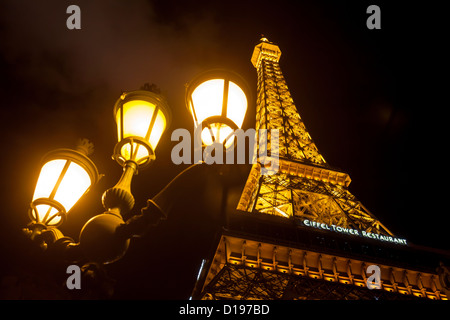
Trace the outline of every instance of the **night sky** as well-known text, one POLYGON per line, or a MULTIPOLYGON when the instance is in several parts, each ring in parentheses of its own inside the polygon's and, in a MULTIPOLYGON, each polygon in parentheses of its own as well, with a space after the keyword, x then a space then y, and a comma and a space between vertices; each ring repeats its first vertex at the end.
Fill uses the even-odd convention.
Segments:
MULTIPOLYGON (((120 0, 72 1, 50 0, 44 1, 4 0, 0 2, 0 75, 2 160, 1 165, 1 245, 6 260, 0 262, 7 272, 14 272, 4 266, 15 262, 7 258, 20 256, 15 245, 21 230, 28 222, 27 213, 40 167, 40 160, 47 151, 63 147, 74 147, 78 138, 88 138, 96 145, 93 159, 104 178, 73 210, 63 228, 65 233, 75 238, 86 220, 102 211, 101 194, 117 182, 122 170, 111 158, 116 139, 115 122, 112 115, 113 106, 122 91, 136 90, 147 82, 157 84, 168 100, 173 115, 172 124, 157 147, 156 160, 151 167, 134 178, 132 188, 136 201, 136 212, 186 166, 172 165, 169 152, 176 142, 170 141, 170 133, 177 128, 193 129, 193 123, 184 103, 184 85, 200 72, 215 67, 229 68, 243 75, 256 95, 256 71, 250 62, 251 54, 262 33, 282 50, 280 64, 295 103, 310 134, 328 163, 350 174, 352 180, 349 189, 393 234, 417 244, 449 250, 448 234, 449 214, 445 204, 448 198, 447 129, 447 100, 448 36, 443 26, 442 8, 437 5, 381 1, 168 1, 120 0), (371 3, 381 7, 381 30, 368 30, 366 9, 371 3), (68 30, 66 9, 72 3, 81 8, 81 30, 68 30)), ((243 128, 255 127, 255 104, 253 100, 243 128)))

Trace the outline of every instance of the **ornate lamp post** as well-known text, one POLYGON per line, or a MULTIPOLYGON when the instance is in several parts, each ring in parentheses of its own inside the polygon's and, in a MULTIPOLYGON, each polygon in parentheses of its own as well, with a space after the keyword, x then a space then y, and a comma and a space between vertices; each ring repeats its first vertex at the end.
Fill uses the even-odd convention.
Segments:
POLYGON ((99 174, 93 162, 87 156, 93 151, 93 145, 85 140, 78 146, 77 150, 59 149, 48 153, 43 160, 43 164, 29 210, 29 216, 32 221, 25 230, 26 234, 33 240, 39 242, 44 249, 49 245, 61 249, 73 258, 82 254, 93 262, 110 263, 122 257, 128 247, 129 241, 128 237, 119 237, 115 229, 124 224, 123 215, 130 211, 134 205, 134 198, 130 189, 132 177, 141 169, 149 165, 155 158, 155 149, 170 120, 170 114, 166 101, 160 94, 147 90, 139 90, 122 94, 114 106, 114 116, 117 122, 118 134, 118 141, 114 149, 113 159, 117 161, 123 168, 123 173, 117 184, 104 192, 102 199, 105 212, 90 219, 81 230, 79 243, 75 243, 71 238, 65 236, 57 229, 65 220, 68 212, 73 206, 99 179, 99 174))
MULTIPOLYGON (((31 204, 30 215, 32 222, 25 230, 32 240, 38 242, 45 248, 52 246, 54 252, 62 253, 69 261, 81 261, 84 257, 89 261, 104 264, 111 263, 123 257, 129 245, 129 239, 145 234, 149 227, 156 225, 161 219, 165 219, 171 210, 174 189, 186 184, 193 176, 200 178, 211 174, 211 170, 204 170, 199 166, 194 165, 179 174, 159 193, 152 199, 147 200, 147 206, 137 215, 126 215, 133 209, 135 201, 131 191, 131 180, 138 171, 148 166, 155 158, 155 150, 162 135, 168 127, 171 115, 166 101, 154 88, 146 87, 144 89, 123 93, 114 106, 113 114, 116 121, 118 141, 114 149, 112 158, 123 168, 123 173, 117 184, 103 192, 102 203, 106 211, 89 219, 81 230, 78 243, 62 234, 57 228, 65 219, 67 213, 77 200, 82 197, 99 178, 96 167, 87 156, 92 147, 85 142, 77 151, 65 149, 52 152, 46 156, 31 204)), ((214 143, 227 144, 234 131, 241 126, 247 107, 247 97, 242 87, 247 88, 244 80, 232 72, 215 70, 203 74, 192 81, 187 90, 186 100, 193 116, 197 134, 202 137, 204 145, 214 143)))
POLYGON ((130 189, 132 177, 137 174, 138 170, 147 167, 155 158, 155 149, 163 133, 167 127, 170 119, 170 112, 166 101, 162 96, 154 92, 142 90, 123 93, 114 106, 114 116, 116 120, 118 133, 118 141, 114 149, 113 159, 123 167, 124 171, 122 176, 119 181, 114 187, 107 190, 103 195, 103 205, 109 212, 120 215, 130 211, 133 207, 135 202, 130 189))
POLYGON ((102 197, 103 206, 107 211, 90 219, 82 229, 80 235, 80 247, 90 260, 107 263, 113 262, 121 258, 125 253, 129 244, 129 238, 120 236, 116 231, 118 227, 124 224, 123 215, 129 212, 134 206, 135 201, 131 191, 131 185, 132 177, 141 169, 147 167, 155 158, 155 149, 170 120, 170 113, 165 99, 157 93, 145 90, 140 90, 122 94, 114 107, 114 115, 116 120, 118 132, 118 142, 115 147, 113 157, 123 168, 123 173, 118 183, 113 187, 105 191, 102 197))

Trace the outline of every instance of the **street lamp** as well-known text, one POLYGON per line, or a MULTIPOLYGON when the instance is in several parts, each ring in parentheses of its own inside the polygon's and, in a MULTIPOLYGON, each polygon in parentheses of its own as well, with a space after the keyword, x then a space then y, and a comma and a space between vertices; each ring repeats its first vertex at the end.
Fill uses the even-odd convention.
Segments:
POLYGON ((108 263, 115 261, 123 256, 127 249, 131 235, 119 236, 116 231, 119 226, 125 224, 122 216, 134 207, 134 198, 130 190, 132 177, 141 169, 149 165, 155 158, 155 149, 170 120, 170 114, 166 101, 159 93, 155 86, 146 85, 140 90, 123 93, 114 106, 114 117, 117 123, 118 141, 114 149, 113 157, 123 168, 123 173, 117 184, 105 191, 102 197, 103 205, 106 211, 90 219, 81 230, 79 243, 75 243, 71 238, 65 236, 56 228, 63 223, 68 212, 73 206, 99 179, 99 174, 93 162, 87 156, 93 151, 93 145, 86 140, 82 140, 76 151, 68 149, 58 149, 47 154, 43 160, 43 164, 29 210, 29 216, 32 221, 25 230, 32 240, 38 241, 44 249, 51 243, 57 252, 66 252, 76 248, 77 255, 81 252, 93 262, 108 263))
POLYGON ((202 73, 195 78, 187 85, 185 98, 187 107, 193 117, 195 129, 195 138, 200 136, 203 146, 208 146, 214 143, 224 144, 225 148, 231 146, 233 142, 232 138, 235 131, 241 127, 247 110, 248 103, 246 95, 249 91, 245 80, 235 73, 227 70, 216 69, 202 73))
POLYGON ((166 101, 159 91, 156 87, 144 86, 142 90, 132 91, 121 95, 114 107, 114 116, 117 126, 118 141, 114 149, 113 159, 122 166, 124 171, 118 183, 112 188, 105 191, 102 198, 103 204, 106 209, 115 214, 121 216, 133 208, 135 201, 130 189, 132 177, 141 169, 147 167, 155 158, 155 149, 170 120, 170 112, 166 101))
POLYGON ((164 131, 168 125, 169 115, 169 109, 166 102, 160 94, 146 90, 139 90, 122 94, 114 106, 114 117, 117 123, 118 141, 115 147, 113 157, 120 165, 124 165, 128 161, 132 161, 142 168, 148 165, 155 157, 154 151, 164 131))
MULTIPOLYGON (((86 145, 77 151, 64 149, 49 153, 41 172, 31 206, 30 217, 33 221, 26 231, 32 239, 42 244, 44 248, 51 244, 54 252, 59 252, 73 261, 80 261, 84 256, 88 261, 105 264, 116 261, 124 255, 129 245, 130 238, 140 236, 146 233, 149 227, 156 225, 161 220, 166 218, 172 207, 174 190, 193 176, 205 178, 215 172, 214 168, 208 169, 199 165, 193 165, 178 175, 159 193, 153 199, 148 199, 146 207, 142 209, 140 214, 125 216, 134 207, 135 201, 131 191, 131 180, 138 170, 147 167, 155 158, 155 150, 170 121, 170 112, 166 101, 155 87, 146 85, 140 90, 122 93, 114 106, 113 115, 117 125, 117 140, 112 157, 123 169, 123 173, 116 185, 106 190, 102 196, 102 204, 106 211, 91 218, 83 227, 79 236, 79 243, 75 243, 72 239, 63 235, 56 227, 64 221, 66 214, 74 204, 98 179, 98 174, 94 164, 87 158, 86 145)), ((186 99, 193 116, 197 135, 203 140, 204 146, 217 143, 227 146, 231 144, 233 134, 242 124, 247 109, 246 84, 242 78, 233 72, 221 70, 214 70, 205 73, 194 79, 187 88, 186 99)), ((193 200, 185 199, 186 203, 193 200)))
POLYGON ((130 235, 121 236, 117 233, 117 229, 124 224, 123 216, 134 207, 135 201, 131 191, 131 185, 132 177, 141 169, 147 167, 155 158, 155 149, 170 120, 170 112, 166 101, 155 86, 144 86, 143 89, 122 94, 114 106, 114 115, 117 125, 118 141, 114 149, 113 159, 123 167, 123 173, 117 184, 103 193, 102 202, 106 212, 90 219, 80 231, 80 246, 86 256, 92 261, 107 263, 111 263, 121 258, 128 249, 130 235))
POLYGON ((98 181, 99 175, 95 165, 87 156, 92 152, 92 147, 87 140, 81 140, 76 150, 66 149, 58 149, 46 154, 42 160, 43 164, 36 185, 29 211, 29 216, 32 222, 30 226, 33 238, 43 230, 61 225, 66 218, 67 214, 77 201, 98 181))

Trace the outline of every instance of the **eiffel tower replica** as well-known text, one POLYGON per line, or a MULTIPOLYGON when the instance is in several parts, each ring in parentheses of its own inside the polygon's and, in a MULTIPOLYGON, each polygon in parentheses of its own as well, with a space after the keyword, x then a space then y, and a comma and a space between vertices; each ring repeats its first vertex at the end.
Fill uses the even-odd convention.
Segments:
POLYGON ((348 189, 351 180, 349 175, 330 166, 319 151, 307 130, 297 110, 279 65, 281 51, 277 45, 263 37, 254 49, 251 61, 257 71, 257 102, 256 129, 267 129, 269 133, 266 158, 277 161, 278 168, 270 174, 263 174, 264 164, 261 160, 253 165, 236 208, 227 218, 227 222, 218 238, 216 249, 211 259, 205 262, 192 295, 193 299, 279 300, 323 300, 426 299, 445 300, 449 298, 450 278, 448 270, 441 260, 449 257, 444 253, 426 250, 397 237, 372 214, 348 189), (279 129, 278 145, 270 144, 270 129, 279 129), (379 282, 373 282, 371 265, 379 268, 379 282))

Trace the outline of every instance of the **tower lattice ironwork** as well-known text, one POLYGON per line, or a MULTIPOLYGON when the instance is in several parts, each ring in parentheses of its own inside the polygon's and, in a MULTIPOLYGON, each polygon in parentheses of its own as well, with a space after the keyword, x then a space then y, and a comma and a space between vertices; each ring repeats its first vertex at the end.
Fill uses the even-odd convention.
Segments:
MULTIPOLYGON (((258 73, 256 129, 279 130, 278 148, 279 164, 279 172, 271 175, 261 175, 260 164, 256 164, 252 169, 237 209, 252 212, 256 212, 310 220, 327 224, 379 233, 392 236, 391 232, 352 195, 347 188, 351 180, 348 174, 332 169, 317 148, 306 128, 298 112, 280 68, 279 63, 281 52, 279 47, 269 42, 264 37, 262 42, 256 46, 251 60, 258 73)), ((272 151, 271 146, 269 142, 268 149, 272 151)))
POLYGON ((446 292, 435 269, 439 263, 427 256, 420 261, 418 253, 406 244, 406 240, 395 237, 348 189, 351 179, 347 173, 334 169, 326 162, 307 130, 298 112, 280 68, 279 61, 281 52, 278 46, 264 38, 255 46, 251 60, 257 71, 256 129, 267 129, 267 144, 257 144, 258 149, 267 145, 267 157, 278 164, 278 170, 265 175, 261 170, 265 162, 260 161, 252 167, 235 212, 231 214, 218 241, 216 252, 205 269, 194 293, 194 298, 207 299, 391 299, 417 298, 447 299, 446 292), (367 287, 368 265, 377 265, 381 271, 381 290, 371 290, 367 287), (274 129, 278 130, 278 144, 271 145, 270 132, 274 129), (434 264, 434 269, 425 266, 434 264))

